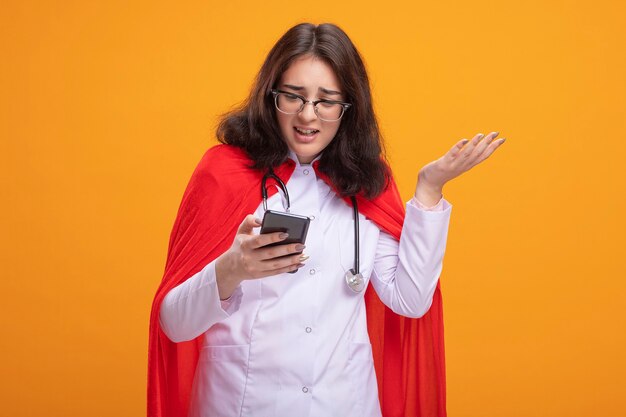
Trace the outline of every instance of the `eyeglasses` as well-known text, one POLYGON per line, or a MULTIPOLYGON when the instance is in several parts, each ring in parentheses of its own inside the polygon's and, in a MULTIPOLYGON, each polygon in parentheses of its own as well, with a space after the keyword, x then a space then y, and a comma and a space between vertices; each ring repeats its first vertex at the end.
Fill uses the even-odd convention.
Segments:
POLYGON ((300 95, 275 89, 271 89, 271 93, 273 94, 276 108, 281 112, 287 114, 297 114, 303 111, 306 104, 310 103, 313 105, 315 114, 323 121, 336 121, 342 118, 345 111, 352 106, 352 104, 331 100, 323 99, 311 101, 300 95))

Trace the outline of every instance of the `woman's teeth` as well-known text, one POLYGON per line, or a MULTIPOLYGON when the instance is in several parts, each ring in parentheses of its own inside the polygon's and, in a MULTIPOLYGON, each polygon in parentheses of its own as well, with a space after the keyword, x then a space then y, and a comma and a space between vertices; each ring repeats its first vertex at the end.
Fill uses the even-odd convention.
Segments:
POLYGON ((311 135, 318 132, 318 130, 312 129, 300 129, 296 127, 295 130, 300 133, 304 135, 311 135))

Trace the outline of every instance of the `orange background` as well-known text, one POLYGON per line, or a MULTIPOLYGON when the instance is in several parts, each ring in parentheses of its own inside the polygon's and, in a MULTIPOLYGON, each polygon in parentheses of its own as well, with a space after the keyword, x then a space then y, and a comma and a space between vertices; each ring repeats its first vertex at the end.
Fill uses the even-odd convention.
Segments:
POLYGON ((508 140, 490 159, 444 187, 444 195, 454 205, 442 280, 445 306, 449 416, 619 416, 626 411, 626 337, 624 244, 625 224, 625 54, 624 3, 616 0, 496 2, 483 0, 436 2, 291 1, 249 2, 77 1, 43 2, 4 0, 0 13, 0 134, 1 206, 0 401, 3 416, 135 416, 144 415, 148 318, 152 298, 162 274, 169 234, 185 185, 205 149, 213 143, 216 117, 244 98, 268 50, 288 27, 302 21, 338 23, 350 35, 366 60, 388 153, 404 198, 411 197, 419 168, 447 151, 458 139, 497 130, 508 140))

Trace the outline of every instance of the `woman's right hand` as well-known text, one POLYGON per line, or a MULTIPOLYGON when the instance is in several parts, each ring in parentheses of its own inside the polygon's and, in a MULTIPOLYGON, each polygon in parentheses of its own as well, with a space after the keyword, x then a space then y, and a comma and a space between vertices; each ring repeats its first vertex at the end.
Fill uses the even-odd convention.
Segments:
POLYGON ((245 279, 255 279, 293 271, 303 266, 303 262, 309 257, 301 253, 305 246, 297 243, 273 246, 268 248, 263 246, 273 243, 282 241, 289 236, 285 233, 253 234, 253 229, 262 225, 253 215, 248 215, 240 226, 231 247, 216 260, 216 277, 220 299, 224 300, 230 297, 239 284, 245 279))

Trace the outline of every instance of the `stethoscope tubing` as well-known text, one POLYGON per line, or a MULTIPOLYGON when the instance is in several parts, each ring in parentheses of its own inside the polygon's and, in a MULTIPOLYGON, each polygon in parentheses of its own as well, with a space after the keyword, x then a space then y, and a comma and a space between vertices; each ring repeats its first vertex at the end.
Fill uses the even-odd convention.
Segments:
POLYGON ((266 185, 268 177, 274 179, 278 184, 282 190, 286 200, 286 211, 289 212, 290 206, 290 201, 289 196, 286 185, 284 183, 273 171, 271 167, 262 179, 262 186, 261 190, 262 194, 263 204, 264 211, 267 211, 267 201, 268 197, 266 185))
POLYGON ((355 196, 351 196, 352 206, 353 204, 354 222, 354 233, 355 243, 354 248, 355 256, 354 275, 359 274, 359 267, 360 263, 359 252, 360 241, 359 236, 359 227, 358 208, 356 198, 355 196))

